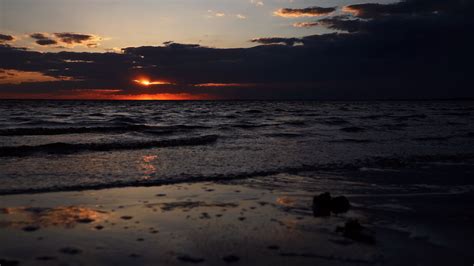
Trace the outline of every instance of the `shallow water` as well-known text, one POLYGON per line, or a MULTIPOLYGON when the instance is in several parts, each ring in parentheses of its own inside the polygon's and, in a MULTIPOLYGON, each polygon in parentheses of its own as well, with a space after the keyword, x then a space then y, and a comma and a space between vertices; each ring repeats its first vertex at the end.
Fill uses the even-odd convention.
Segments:
POLYGON ((448 101, 396 102, 330 102, 308 101, 185 101, 181 102, 89 101, 0 101, 0 194, 33 191, 55 191, 88 188, 162 184, 205 180, 242 179, 273 174, 303 171, 332 171, 395 168, 408 164, 446 161, 469 164, 474 155, 474 102, 448 101))

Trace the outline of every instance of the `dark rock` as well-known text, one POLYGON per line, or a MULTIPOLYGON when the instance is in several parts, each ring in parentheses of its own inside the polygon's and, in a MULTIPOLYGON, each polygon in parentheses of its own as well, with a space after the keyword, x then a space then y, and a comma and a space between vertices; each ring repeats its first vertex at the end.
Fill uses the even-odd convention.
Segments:
POLYGON ((266 248, 273 250, 277 250, 281 248, 280 247, 276 245, 271 245, 266 248))
POLYGON ((203 258, 192 257, 188 255, 184 255, 180 256, 177 256, 178 260, 185 262, 192 263, 201 263, 205 261, 203 258))
POLYGON ((241 259, 237 256, 233 255, 229 255, 222 258, 226 263, 231 263, 239 261, 241 259))
POLYGON ((321 194, 313 198, 313 207, 312 205, 313 210, 313 214, 315 217, 328 216, 330 215, 331 207, 331 197, 330 193, 326 192, 326 193, 321 194))
POLYGON ((360 224, 357 220, 350 220, 345 223, 344 227, 339 227, 335 230, 338 232, 342 232, 343 236, 351 239, 358 242, 361 242, 369 244, 375 244, 375 238, 373 235, 373 233, 361 225, 360 224))
POLYGON ((133 253, 129 255, 129 257, 134 258, 139 258, 140 256, 140 255, 133 253))
POLYGON ((124 220, 129 220, 133 218, 132 216, 121 216, 120 218, 124 220))
POLYGON ((36 260, 45 261, 57 260, 56 259, 56 257, 48 256, 39 256, 41 257, 36 257, 36 260))
POLYGON ((340 197, 336 197, 332 198, 331 203, 331 211, 336 214, 341 213, 347 212, 350 208, 350 204, 348 199, 347 198, 343 196, 338 196, 340 197))
POLYGON ((202 219, 210 219, 211 218, 209 214, 205 212, 203 212, 199 218, 202 219))
POLYGON ((98 225, 94 227, 96 228, 95 229, 97 230, 101 230, 105 227, 101 225, 98 225))
POLYGON ((14 266, 19 265, 19 261, 15 260, 1 259, 0 260, 0 265, 5 266, 14 266))
POLYGON ((79 223, 90 223, 94 221, 93 219, 89 218, 82 218, 75 220, 79 223))
POLYGON ((28 232, 32 232, 38 230, 39 228, 38 226, 30 225, 28 226, 26 226, 22 228, 22 230, 28 232))

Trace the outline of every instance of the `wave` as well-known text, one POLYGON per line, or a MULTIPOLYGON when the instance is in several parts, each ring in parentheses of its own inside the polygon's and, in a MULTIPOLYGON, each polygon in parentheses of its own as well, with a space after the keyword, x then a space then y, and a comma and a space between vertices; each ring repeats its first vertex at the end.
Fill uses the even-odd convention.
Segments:
POLYGON ((11 189, 0 189, 0 195, 21 194, 40 193, 64 191, 78 191, 125 187, 145 187, 186 183, 209 182, 214 182, 240 180, 258 177, 262 177, 288 173, 289 174, 295 174, 312 171, 318 172, 337 171, 358 171, 369 168, 372 169, 398 169, 417 166, 421 163, 444 162, 467 160, 474 160, 474 153, 466 153, 464 154, 418 155, 403 157, 396 155, 384 157, 377 156, 351 162, 340 162, 324 164, 307 165, 249 172, 243 172, 226 174, 206 175, 195 174, 191 175, 184 175, 159 179, 144 179, 129 181, 119 180, 106 183, 96 183, 47 187, 33 188, 11 189))
POLYGON ((357 139, 349 138, 345 138, 343 139, 333 140, 329 142, 342 143, 370 143, 374 141, 367 139, 357 139))
POLYGON ((301 120, 295 120, 291 121, 287 121, 281 124, 288 125, 299 126, 303 126, 306 125, 306 122, 301 120))
POLYGON ((37 135, 55 135, 70 134, 93 133, 119 133, 131 131, 137 131, 142 130, 151 129, 152 127, 144 125, 130 125, 128 126, 121 126, 99 127, 66 127, 58 128, 60 127, 50 128, 39 127, 31 128, 20 128, 4 129, 0 130, 0 136, 14 136, 37 135))
POLYGON ((428 116, 424 114, 413 114, 411 115, 406 115, 396 116, 392 116, 396 121, 400 121, 415 120, 419 120, 426 119, 428 116))
POLYGON ((448 112, 450 113, 446 113, 443 115, 452 116, 458 116, 460 117, 471 116, 471 113, 469 112, 448 112))
POLYGON ((98 143, 80 143, 76 144, 66 143, 55 143, 33 146, 12 146, 0 147, 0 157, 18 157, 27 156, 38 153, 59 154, 68 154, 89 151, 103 151, 126 150, 148 149, 153 148, 184 146, 190 146, 211 144, 217 141, 218 137, 217 135, 206 135, 202 136, 187 138, 179 138, 154 141, 124 142, 98 143))
POLYGON ((267 134, 264 134, 264 135, 269 137, 288 138, 294 138, 301 137, 305 136, 303 134, 293 133, 271 133, 267 134))
POLYGON ((386 114, 377 114, 375 115, 369 115, 358 117, 361 119, 377 120, 380 119, 389 117, 392 115, 386 114))
POLYGON ((324 120, 318 121, 318 123, 326 125, 340 125, 349 124, 349 122, 348 121, 338 117, 329 117, 331 118, 327 118, 324 120))
POLYGON ((198 129, 206 129, 211 128, 206 126, 197 126, 199 125, 191 126, 185 125, 163 126, 134 125, 133 125, 119 125, 121 126, 91 127, 55 127, 47 128, 43 127, 27 128, 22 128, 0 129, 0 136, 15 136, 38 135, 53 135, 72 134, 95 133, 124 133, 134 131, 138 131, 146 133, 157 134, 169 134, 178 131, 184 131, 198 129))
POLYGON ((449 140, 452 136, 428 136, 424 137, 421 137, 413 138, 413 140, 418 141, 445 141, 449 140))
POLYGON ((269 127, 283 126, 287 125, 292 126, 305 126, 306 124, 304 121, 296 120, 292 121, 287 121, 280 123, 263 123, 259 124, 253 123, 244 123, 246 122, 239 123, 222 125, 221 128, 226 127, 238 128, 245 129, 249 129, 269 127))
POLYGON ((24 119, 20 120, 21 119, 16 119, 14 120, 21 121, 25 121, 18 124, 29 126, 67 126, 72 124, 72 122, 64 121, 56 121, 52 120, 36 119, 32 120, 29 118, 24 119))
POLYGON ((351 127, 346 127, 339 129, 342 131, 352 133, 362 132, 366 130, 365 129, 360 127, 353 126, 351 127))
POLYGON ((264 112, 261 110, 253 109, 249 109, 251 110, 247 110, 243 111, 244 113, 253 114, 259 114, 264 112))
POLYGON ((140 124, 146 122, 145 120, 141 118, 137 118, 126 116, 116 116, 107 122, 111 123, 115 123, 120 124, 131 125, 140 124))
POLYGON ((248 129, 257 128, 273 126, 275 125, 271 124, 256 124, 246 123, 243 123, 239 124, 233 124, 229 125, 230 127, 235 128, 248 129))

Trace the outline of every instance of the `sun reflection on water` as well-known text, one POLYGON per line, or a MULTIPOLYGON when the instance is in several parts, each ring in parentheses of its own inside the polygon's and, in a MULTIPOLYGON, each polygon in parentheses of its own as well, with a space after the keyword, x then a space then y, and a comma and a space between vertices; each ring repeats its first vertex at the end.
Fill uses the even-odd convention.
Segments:
POLYGON ((153 155, 146 155, 142 157, 141 162, 139 165, 140 170, 144 173, 143 174, 142 179, 146 179, 144 180, 150 179, 152 174, 156 173, 157 170, 153 163, 158 157, 159 156, 153 155))

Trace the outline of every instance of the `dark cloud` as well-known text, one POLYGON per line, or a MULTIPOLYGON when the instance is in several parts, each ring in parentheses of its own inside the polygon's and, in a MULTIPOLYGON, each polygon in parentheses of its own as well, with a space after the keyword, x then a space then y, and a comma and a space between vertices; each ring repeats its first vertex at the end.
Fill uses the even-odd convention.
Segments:
POLYGON ((13 41, 14 39, 14 37, 10 35, 2 34, 0 34, 0 43, 13 41))
POLYGON ((321 25, 340 31, 337 33, 314 35, 297 38, 259 38, 252 41, 258 44, 266 44, 248 48, 220 49, 200 46, 196 44, 183 44, 168 42, 161 46, 130 47, 123 49, 123 53, 76 53, 72 52, 42 53, 0 44, 0 69, 15 69, 21 71, 36 71, 48 76, 55 77, 62 81, 11 85, 0 85, 0 93, 39 93, 62 94, 79 90, 116 89, 118 94, 131 95, 154 92, 159 93, 180 93, 213 95, 217 98, 287 98, 348 99, 441 98, 474 97, 474 92, 471 88, 474 80, 470 72, 474 56, 474 40, 472 36, 474 29, 474 19, 468 14, 472 4, 468 1, 447 1, 442 5, 436 5, 436 13, 433 6, 420 4, 428 1, 414 0, 400 3, 404 10, 392 11, 367 18, 352 16, 336 16, 316 21, 321 25), (132 81, 143 76, 153 81, 165 80, 174 84, 153 86, 153 90, 140 86, 132 81))
POLYGON ((274 12, 274 15, 282 17, 313 17, 318 16, 327 15, 335 11, 337 9, 334 7, 310 7, 306 8, 297 9, 287 8, 283 8, 278 10, 274 12))
POLYGON ((61 45, 59 46, 54 46, 57 48, 70 48, 79 45, 90 48, 94 48, 98 47, 99 43, 98 43, 101 39, 100 37, 95 35, 90 34, 86 34, 70 33, 66 32, 64 33, 55 33, 51 34, 47 33, 34 33, 29 35, 30 38, 35 39, 35 43, 39 45, 45 46, 52 45, 61 45))
POLYGON ((351 32, 349 33, 360 31, 362 27, 362 24, 366 23, 366 22, 356 19, 352 19, 347 16, 336 16, 328 18, 322 19, 318 21, 318 25, 324 26, 330 29, 351 32))
POLYGON ((68 44, 73 44, 75 43, 80 44, 94 39, 94 37, 93 35, 64 32, 65 33, 54 33, 54 34, 60 41, 65 43, 68 44))
POLYGON ((390 15, 417 15, 435 13, 452 13, 468 15, 472 10, 474 3, 468 0, 449 0, 451 1, 443 0, 404 0, 399 2, 388 4, 369 3, 352 5, 347 6, 343 8, 343 11, 349 12, 356 16, 364 18, 372 18, 390 15))
POLYGON ((52 39, 46 35, 42 33, 32 33, 34 34, 30 34, 30 37, 36 40, 35 43, 39 45, 45 46, 50 45, 56 45, 58 42, 56 40, 52 39))
POLYGON ((301 40, 297 38, 290 38, 272 37, 269 37, 265 38, 260 38, 252 39, 251 42, 262 44, 283 44, 287 45, 292 46, 298 43, 301 43, 301 40))
POLYGON ((37 40, 49 39, 49 37, 42 33, 34 33, 29 35, 31 36, 30 37, 37 40))
POLYGON ((359 19, 355 19, 349 16, 334 16, 330 17, 311 22, 300 22, 292 24, 294 27, 305 28, 313 27, 318 26, 322 26, 333 30, 346 31, 351 33, 361 30, 361 24, 363 24, 366 22, 359 19))
POLYGON ((57 41, 50 39, 42 39, 35 41, 36 44, 41 45, 53 45, 57 44, 57 41))

